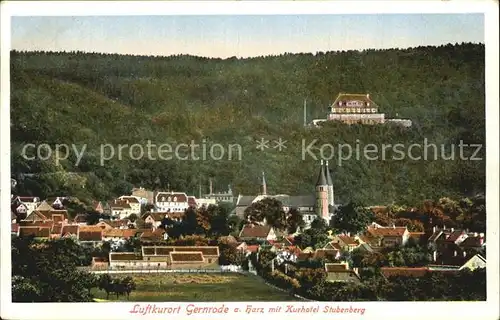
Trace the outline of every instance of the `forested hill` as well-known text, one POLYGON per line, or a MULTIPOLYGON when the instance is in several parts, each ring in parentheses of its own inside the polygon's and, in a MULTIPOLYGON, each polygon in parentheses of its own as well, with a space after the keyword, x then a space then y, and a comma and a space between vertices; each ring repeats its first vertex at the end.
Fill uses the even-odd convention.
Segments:
MULTIPOLYGON (((319 164, 310 157, 301 158, 302 140, 335 145, 339 143, 360 144, 422 144, 425 137, 431 143, 458 144, 461 139, 466 143, 485 144, 484 44, 461 44, 405 49, 330 52, 313 54, 292 54, 244 59, 212 59, 188 56, 153 57, 74 52, 11 52, 11 134, 13 146, 12 169, 14 175, 27 172, 43 174, 19 181, 18 193, 47 195, 72 194, 84 199, 91 198, 105 199, 128 191, 132 185, 164 189, 168 187, 197 195, 200 178, 206 187, 209 176, 215 179, 214 188, 220 191, 231 184, 235 193, 254 194, 258 192, 261 172, 265 170, 269 193, 305 194, 313 192, 319 164), (192 139, 201 144, 203 138, 209 143, 242 144, 242 160, 155 161, 124 158, 107 161, 104 167, 99 165, 99 144, 138 143, 189 143, 192 139), (340 92, 368 93, 388 118, 397 117, 412 119, 414 126, 408 129, 386 126, 343 125, 332 123, 320 129, 303 129, 303 102, 307 98, 308 119, 325 118, 328 106, 340 92), (24 143, 71 143, 88 146, 84 158, 77 167, 71 158, 59 165, 49 161, 28 161, 19 156, 24 143), (279 138, 287 140, 287 149, 280 151, 273 149, 258 151, 254 140, 279 138)), ((426 198, 471 195, 485 190, 485 161, 461 161, 456 150, 455 160, 387 160, 352 159, 339 165, 336 158, 331 159, 337 202, 353 200, 369 205, 397 202, 415 203, 426 198)), ((477 157, 485 157, 483 148, 477 157)))

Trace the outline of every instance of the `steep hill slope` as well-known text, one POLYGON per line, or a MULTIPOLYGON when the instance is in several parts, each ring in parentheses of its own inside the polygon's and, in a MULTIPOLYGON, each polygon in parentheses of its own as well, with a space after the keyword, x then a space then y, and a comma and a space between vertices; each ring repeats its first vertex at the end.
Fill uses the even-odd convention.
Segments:
MULTIPOLYGON (((225 189, 229 183, 237 193, 257 193, 261 170, 266 172, 269 192, 294 194, 314 191, 318 162, 309 156, 302 160, 302 147, 317 139, 316 146, 349 144, 353 147, 374 143, 381 149, 383 144, 423 144, 424 140, 449 149, 456 143, 455 160, 419 161, 406 158, 400 160, 355 158, 339 163, 337 156, 331 159, 337 202, 354 200, 369 204, 400 202, 415 202, 425 198, 471 194, 484 191, 485 161, 463 161, 458 158, 458 142, 484 144, 484 45, 462 44, 437 47, 424 47, 402 50, 375 50, 275 56, 246 59, 208 59, 188 56, 148 57, 79 53, 12 52, 11 124, 13 149, 12 169, 14 175, 24 172, 83 172, 87 177, 84 187, 61 182, 48 174, 21 181, 18 187, 21 193, 60 194, 65 191, 86 198, 95 197, 103 199, 125 192, 131 185, 162 188, 170 187, 197 194, 200 178, 206 187, 208 177, 214 177, 216 190, 225 189), (303 129, 302 124, 304 98, 308 101, 308 119, 324 117, 327 107, 339 92, 369 93, 388 116, 410 118, 415 125, 409 129, 391 127, 330 124, 320 129, 303 129), (114 158, 100 165, 101 144, 135 144, 146 146, 148 140, 156 144, 203 143, 224 145, 226 153, 222 160, 132 160, 125 149, 122 159, 114 158), (27 161, 19 156, 24 143, 74 144, 79 147, 87 145, 84 159, 75 167, 75 156, 57 166, 51 161, 27 161), (256 149, 256 139, 277 140, 280 136, 288 147, 280 152, 272 147, 263 152, 256 149), (237 152, 230 161, 227 153, 229 144, 241 145, 241 162, 237 152)), ((484 147, 478 157, 484 156, 484 147)))

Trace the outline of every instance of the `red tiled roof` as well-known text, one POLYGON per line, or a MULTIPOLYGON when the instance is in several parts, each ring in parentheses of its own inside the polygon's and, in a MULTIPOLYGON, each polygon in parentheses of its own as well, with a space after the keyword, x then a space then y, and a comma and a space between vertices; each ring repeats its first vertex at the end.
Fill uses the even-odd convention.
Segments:
POLYGON ((47 227, 34 227, 20 226, 19 229, 19 236, 23 237, 32 236, 36 237, 37 238, 49 238, 50 236, 51 228, 47 227))
POLYGON ((51 232, 52 235, 61 235, 62 226, 61 224, 57 224, 53 226, 51 232))
POLYGON ((103 221, 105 222, 109 225, 114 228, 118 228, 123 226, 127 226, 131 223, 129 219, 121 219, 119 220, 107 220, 103 221))
POLYGON ((112 237, 125 238, 127 239, 132 237, 135 236, 136 232, 136 230, 134 229, 112 229, 108 230, 105 230, 103 234, 104 237, 112 237))
POLYGON ((402 237, 407 230, 406 227, 386 227, 382 228, 378 227, 368 227, 368 232, 372 235, 376 237, 402 237))
POLYGON ((54 222, 50 220, 40 221, 29 221, 23 220, 19 222, 20 226, 26 226, 35 227, 33 226, 40 227, 45 227, 52 228, 52 227, 54 224, 54 222))
POLYGON ((80 225, 79 227, 79 231, 82 232, 82 231, 87 232, 92 232, 90 231, 97 232, 102 232, 102 230, 101 226, 93 225, 80 225))
POLYGON ((157 228, 156 230, 147 230, 141 233, 140 238, 141 240, 148 241, 148 240, 151 241, 161 240, 163 237, 163 235, 165 232, 166 231, 161 228, 157 228))
POLYGON ((266 238, 270 232, 271 231, 271 227, 269 226, 255 225, 245 225, 241 231, 239 236, 241 237, 252 238, 266 238))
POLYGON ((154 220, 155 221, 162 221, 167 213, 168 212, 148 212, 143 215, 142 218, 144 220, 149 216, 151 216, 154 220))
POLYGON ((315 259, 319 259, 327 257, 334 258, 338 255, 339 251, 338 250, 328 249, 317 249, 315 252, 314 257, 315 259))
MULTIPOLYGON (((482 245, 480 236, 474 236, 470 237, 467 237, 460 245, 460 246, 465 247, 481 247, 482 245)), ((483 239, 483 244, 484 242, 484 237, 483 239)))
POLYGON ((339 243, 330 243, 330 244, 333 248, 337 250, 341 250, 341 247, 339 243))
POLYGON ((80 230, 79 232, 78 239, 81 241, 102 241, 102 230, 96 231, 84 231, 80 230))
POLYGON ((441 230, 437 230, 429 237, 428 241, 436 241, 441 235, 443 231, 441 230))
POLYGON ((79 230, 79 225, 64 225, 61 232, 62 236, 69 234, 72 235, 77 235, 79 230))
POLYGON ((383 267, 380 269, 382 274, 387 278, 395 276, 402 276, 421 277, 425 275, 429 272, 429 269, 425 267, 412 268, 410 267, 383 267))
POLYGON ((338 235, 338 238, 346 244, 350 246, 356 246, 359 244, 355 241, 354 237, 352 237, 345 235, 338 235))
POLYGON ((445 241, 449 242, 453 242, 457 241, 460 237, 461 236, 466 233, 462 230, 453 230, 455 231, 451 232, 449 236, 445 241))
POLYGON ((171 252, 170 255, 171 261, 172 263, 193 262, 203 262, 204 260, 203 254, 200 252, 171 252))
POLYGON ((187 202, 188 200, 186 194, 182 193, 163 192, 159 192, 156 196, 156 202, 174 202, 179 203, 187 202), (163 196, 166 199, 163 201, 162 199, 163 196), (170 196, 170 201, 168 201, 168 199, 170 196), (176 201, 174 201, 174 198, 176 198, 176 201))
POLYGON ((314 254, 313 253, 309 253, 301 252, 297 257, 298 260, 301 261, 306 260, 313 257, 314 254))
POLYGON ((139 200, 138 202, 137 198, 130 196, 123 196, 125 197, 121 197, 121 200, 126 202, 129 203, 139 203, 139 200))
POLYGON ((425 232, 409 232, 410 237, 417 238, 419 238, 425 235, 425 232))
POLYGON ((248 245, 246 248, 247 251, 250 252, 258 252, 260 246, 258 245, 248 245))
POLYGON ((114 201, 113 201, 110 203, 109 204, 110 207, 115 210, 126 209, 130 209, 131 207, 126 201, 117 199, 114 201))

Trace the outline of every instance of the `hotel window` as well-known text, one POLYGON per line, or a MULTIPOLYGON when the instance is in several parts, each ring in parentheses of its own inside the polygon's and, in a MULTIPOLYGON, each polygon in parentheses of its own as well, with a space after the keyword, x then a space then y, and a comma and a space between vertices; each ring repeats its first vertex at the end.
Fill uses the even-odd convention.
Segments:
POLYGON ((175 203, 177 201, 177 197, 174 197, 173 200, 175 203))

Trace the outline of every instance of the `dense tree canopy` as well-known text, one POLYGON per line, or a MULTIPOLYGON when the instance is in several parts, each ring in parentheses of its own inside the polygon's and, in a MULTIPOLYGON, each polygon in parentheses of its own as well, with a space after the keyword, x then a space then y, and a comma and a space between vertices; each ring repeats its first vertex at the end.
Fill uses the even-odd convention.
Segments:
POLYGON ((75 268, 80 264, 80 255, 83 249, 71 239, 67 238, 56 241, 36 242, 31 238, 12 238, 12 294, 14 302, 87 302, 92 301, 91 289, 98 286, 94 275, 83 271, 79 271, 75 268))

